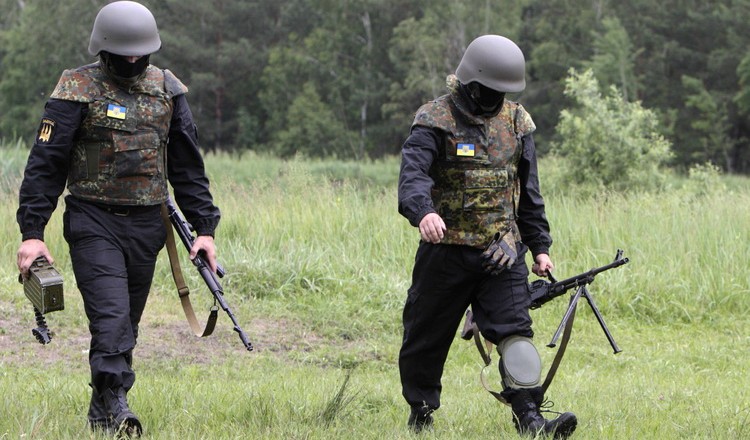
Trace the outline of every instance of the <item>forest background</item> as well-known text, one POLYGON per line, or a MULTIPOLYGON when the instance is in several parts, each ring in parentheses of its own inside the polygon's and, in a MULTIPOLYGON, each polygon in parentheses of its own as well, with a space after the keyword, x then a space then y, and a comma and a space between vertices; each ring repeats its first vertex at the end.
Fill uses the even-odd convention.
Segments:
MULTIPOLYGON (((632 260, 627 266, 599 275, 591 290, 623 352, 614 356, 591 312, 582 307, 568 353, 548 395, 559 409, 579 414, 578 439, 732 439, 750 436, 750 355, 750 274, 747 270, 747 244, 750 237, 750 178, 747 143, 750 76, 750 1, 468 1, 324 0, 268 1, 144 0, 157 16, 165 48, 153 57, 154 64, 173 70, 191 89, 189 97, 207 154, 206 165, 223 218, 217 238, 227 297, 257 349, 246 354, 223 314, 212 338, 193 338, 180 310, 164 252, 160 257, 137 354, 138 386, 129 395, 151 439, 247 439, 414 438, 404 426, 408 410, 400 395, 397 361, 402 329, 400 317, 419 234, 396 212, 397 154, 418 105, 444 92, 445 76, 453 72, 464 48, 477 35, 494 32, 516 39, 528 58, 528 89, 516 98, 529 109, 537 124, 541 181, 555 240, 553 255, 560 278, 609 262, 618 247, 632 260)), ((84 422, 88 401, 88 330, 62 235, 62 206, 51 217, 47 242, 66 281, 66 310, 48 316, 56 335, 52 344, 41 346, 30 335, 34 317, 18 283, 15 259, 19 236, 14 218, 25 160, 45 102, 63 69, 95 61, 86 51, 91 25, 104 0, 0 0, 0 219, 0 336, 0 438, 92 438, 84 422)), ((445 368, 443 405, 427 438, 455 439, 516 438, 509 413, 483 390, 478 376, 482 365, 473 343, 456 341, 445 368)), ((555 352, 544 347, 568 305, 562 298, 532 313, 540 349, 547 367, 555 352)), ((211 302, 195 272, 186 270, 195 305, 205 312, 211 302)))
MULTIPOLYGON (((671 167, 684 170, 709 161, 728 173, 750 173, 750 31, 750 0, 693 1, 523 0, 516 1, 464 0, 263 0, 259 1, 199 0, 143 1, 157 17, 164 48, 152 57, 152 63, 175 72, 190 88, 189 97, 205 150, 239 152, 254 150, 284 157, 296 155, 362 160, 397 154, 418 105, 445 92, 445 77, 454 71, 467 44, 478 35, 495 32, 517 41, 527 57, 528 88, 513 98, 529 109, 539 129, 536 135, 541 156, 553 149, 563 136, 558 127, 561 111, 577 104, 564 92, 571 69, 592 70, 602 90, 616 86, 623 101, 637 103, 650 110, 656 130, 672 145, 671 167)), ((32 139, 44 105, 62 70, 96 61, 86 50, 95 13, 107 2, 99 0, 0 0, 0 138, 9 141, 32 139)))

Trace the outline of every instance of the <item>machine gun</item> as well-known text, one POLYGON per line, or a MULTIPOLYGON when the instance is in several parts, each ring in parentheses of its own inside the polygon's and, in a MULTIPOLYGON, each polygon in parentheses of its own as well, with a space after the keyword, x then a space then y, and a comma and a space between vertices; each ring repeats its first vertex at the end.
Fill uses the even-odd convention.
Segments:
POLYGON ((623 251, 618 249, 614 261, 611 263, 563 280, 558 282, 550 272, 548 276, 551 282, 544 280, 536 280, 529 285, 532 299, 530 308, 535 309, 570 290, 576 288, 576 293, 572 296, 567 310, 551 341, 547 346, 554 347, 568 321, 574 314, 577 304, 581 297, 585 298, 592 309, 615 354, 621 351, 610 332, 589 291, 587 286, 593 282, 596 275, 600 273, 624 265, 630 261, 622 256, 623 251))
MULTIPOLYGON (((570 290, 576 288, 576 293, 571 296, 569 306, 548 347, 555 347, 561 334, 563 338, 541 387, 546 392, 556 373, 565 352, 572 330, 572 326, 578 302, 582 296, 587 300, 616 355, 621 351, 611 334, 589 291, 587 286, 593 282, 597 274, 625 264, 629 262, 628 258, 622 258, 623 251, 618 249, 614 261, 609 264, 558 282, 552 274, 548 272, 549 281, 539 279, 529 284, 531 299, 530 309, 536 309, 548 302, 570 290)), ((485 379, 484 370, 492 363, 489 355, 494 345, 488 341, 483 342, 477 325, 473 320, 473 313, 469 308, 466 312, 466 318, 461 333, 461 337, 466 340, 474 339, 476 345, 485 365, 480 376, 483 387, 494 397, 504 404, 509 404, 500 392, 491 390, 485 379)))
POLYGON ((50 343, 54 333, 48 329, 44 314, 47 313, 64 309, 63 282, 62 276, 58 272, 44 257, 39 257, 30 265, 28 276, 26 279, 20 274, 18 280, 24 287, 24 293, 33 305, 37 326, 36 328, 32 329, 32 333, 40 344, 44 345, 50 343))
MULTIPOLYGON (((222 288, 217 277, 223 277, 225 273, 224 269, 218 264, 216 274, 212 271, 200 253, 192 260, 192 261, 209 289, 213 295, 216 303, 224 310, 231 320, 233 324, 235 333, 237 332, 243 344, 248 351, 252 351, 253 347, 247 336, 240 326, 224 297, 222 288)), ((172 200, 168 198, 165 204, 168 217, 171 223, 185 246, 189 252, 195 242, 192 234, 193 228, 183 217, 177 209, 172 200)), ((192 313, 192 309, 188 312, 185 302, 187 297, 180 292, 180 294, 186 314, 192 313)), ((213 329, 213 324, 210 324, 211 328, 204 333, 206 337, 213 329)), ((215 322, 215 306, 211 314, 215 322)), ((191 316, 188 314, 188 321, 191 321, 191 316)))

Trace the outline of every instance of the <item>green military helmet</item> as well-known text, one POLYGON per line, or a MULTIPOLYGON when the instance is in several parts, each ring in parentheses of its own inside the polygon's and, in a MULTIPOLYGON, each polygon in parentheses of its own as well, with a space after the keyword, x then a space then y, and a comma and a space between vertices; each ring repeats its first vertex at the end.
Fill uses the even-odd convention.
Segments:
POLYGON ((103 7, 96 16, 91 36, 88 50, 90 54, 97 55, 102 51, 122 56, 145 56, 157 51, 162 47, 155 18, 147 8, 139 3, 131 1, 116 1, 103 7))
POLYGON ((525 58, 520 48, 512 41, 505 37, 497 35, 485 35, 477 38, 469 44, 456 71, 456 76, 462 84, 466 85, 472 82, 476 82, 498 92, 514 93, 523 91, 525 87, 525 58))

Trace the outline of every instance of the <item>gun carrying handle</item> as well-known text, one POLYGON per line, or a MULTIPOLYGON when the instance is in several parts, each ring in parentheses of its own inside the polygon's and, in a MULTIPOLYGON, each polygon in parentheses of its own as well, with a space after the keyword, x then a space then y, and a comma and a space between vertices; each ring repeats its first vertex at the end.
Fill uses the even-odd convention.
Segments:
POLYGON ((550 281, 550 282, 555 283, 559 282, 558 281, 554 276, 551 269, 548 269, 547 272, 547 276, 550 281))

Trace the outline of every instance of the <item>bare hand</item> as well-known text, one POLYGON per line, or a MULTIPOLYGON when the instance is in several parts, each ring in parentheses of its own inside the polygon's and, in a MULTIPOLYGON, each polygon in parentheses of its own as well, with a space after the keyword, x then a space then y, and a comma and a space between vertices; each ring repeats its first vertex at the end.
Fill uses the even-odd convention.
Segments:
POLYGON ((37 239, 30 239, 22 242, 22 243, 17 252, 17 264, 19 271, 24 278, 28 278, 29 269, 35 259, 41 256, 45 257, 50 264, 54 264, 54 260, 51 255, 44 241, 37 239))
POLYGON ((429 213, 423 217, 419 224, 419 229, 422 240, 435 244, 439 243, 444 238, 444 234, 447 228, 442 218, 436 213, 429 213))
POLYGON ((535 262, 532 267, 532 272, 538 276, 542 277, 546 277, 555 268, 548 254, 538 254, 535 259, 535 262))
POLYGON ((212 236, 197 236, 190 251, 190 259, 192 260, 201 252, 202 256, 206 261, 212 271, 216 273, 217 269, 216 252, 214 241, 212 236))

